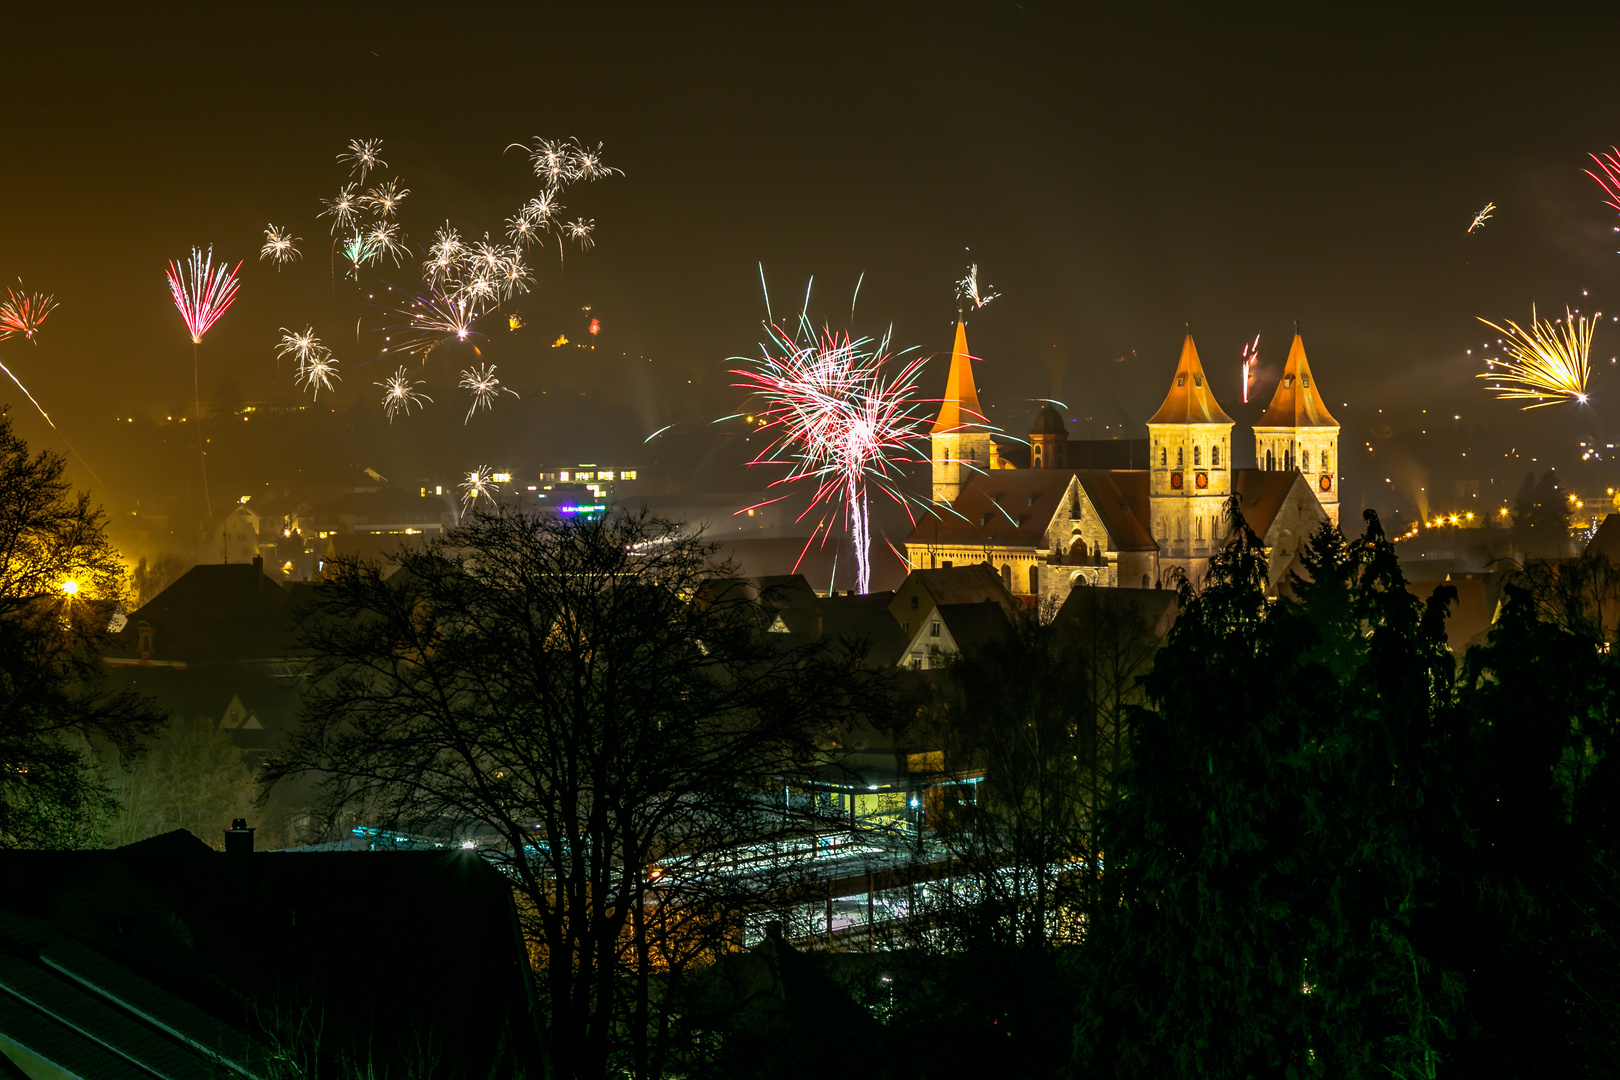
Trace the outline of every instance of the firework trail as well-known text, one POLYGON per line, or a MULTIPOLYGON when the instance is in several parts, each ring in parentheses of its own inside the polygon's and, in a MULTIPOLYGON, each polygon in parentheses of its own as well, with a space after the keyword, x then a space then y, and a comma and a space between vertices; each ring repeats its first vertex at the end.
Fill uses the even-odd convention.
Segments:
POLYGON ((185 268, 170 260, 167 276, 174 302, 191 336, 194 346, 194 401, 196 413, 199 457, 202 468, 206 504, 211 518, 211 498, 208 487, 200 405, 200 381, 198 369, 197 350, 202 338, 234 301, 239 285, 236 275, 242 263, 228 270, 223 262, 216 267, 212 262, 213 254, 211 244, 206 253, 194 246, 185 268))
POLYGON ((898 488, 900 463, 929 459, 917 444, 924 436, 925 421, 914 393, 924 360, 916 357, 889 375, 885 367, 893 358, 888 333, 876 340, 827 329, 816 331, 802 313, 795 333, 769 322, 760 358, 747 361, 753 366, 732 371, 743 381, 733 384, 759 395, 763 406, 753 412, 773 442, 749 463, 789 465, 789 475, 771 485, 802 482, 814 489, 804 516, 819 508, 827 510, 811 538, 831 529, 840 507, 856 548, 858 591, 867 592, 870 586, 869 488, 873 487, 909 510, 908 497, 898 488))
POLYGON ((498 490, 493 483, 491 471, 487 465, 467 473, 467 479, 458 485, 462 490, 463 515, 470 512, 480 497, 489 499, 491 503, 495 503, 495 495, 498 490))
POLYGON ((1257 332, 1256 337, 1252 343, 1245 345, 1242 351, 1241 373, 1242 379, 1242 401, 1246 404, 1249 399, 1249 390, 1253 372, 1258 362, 1258 344, 1260 336, 1257 332))
POLYGON ((387 163, 380 158, 381 139, 355 139, 350 141, 348 151, 337 156, 338 163, 350 163, 350 176, 359 173, 359 181, 363 183, 368 172, 375 168, 387 168, 387 163))
POLYGON ((1468 234, 1472 234, 1487 221, 1491 219, 1492 213, 1497 208, 1494 202, 1489 202, 1483 208, 1475 214, 1467 231, 1468 234))
POLYGON ((414 389, 416 386, 425 385, 422 381, 413 381, 409 379, 407 369, 401 366, 394 375, 383 381, 373 384, 385 389, 383 404, 391 424, 396 412, 403 410, 409 416, 412 405, 426 401, 431 402, 432 398, 414 389))
POLYGON ((499 379, 494 376, 495 364, 478 365, 461 372, 460 387, 470 391, 473 396, 473 402, 464 421, 464 426, 479 408, 490 410, 501 392, 519 396, 515 390, 501 386, 499 379))
POLYGON ((1608 197, 1605 204, 1620 212, 1620 148, 1611 147, 1611 151, 1602 155, 1588 154, 1603 175, 1588 170, 1584 170, 1600 187, 1608 197))
POLYGON ((968 301, 974 310, 981 309, 1001 294, 987 290, 981 292, 977 274, 977 263, 970 265, 966 276, 956 284, 956 298, 968 301))
POLYGON ((300 242, 299 238, 293 237, 289 231, 277 228, 274 224, 269 224, 265 231, 265 240, 260 253, 260 260, 272 259, 279 269, 281 265, 299 258, 301 254, 294 245, 300 242))
POLYGON ((1538 320, 1533 306, 1531 323, 1526 329, 1508 319, 1505 328, 1482 318, 1478 320, 1504 336, 1501 343, 1506 359, 1486 359, 1488 370, 1475 377, 1493 381, 1488 387, 1500 400, 1526 400, 1525 410, 1567 401, 1587 402, 1586 386, 1590 375, 1589 352, 1593 333, 1601 311, 1590 320, 1566 309, 1566 318, 1555 321, 1538 320))

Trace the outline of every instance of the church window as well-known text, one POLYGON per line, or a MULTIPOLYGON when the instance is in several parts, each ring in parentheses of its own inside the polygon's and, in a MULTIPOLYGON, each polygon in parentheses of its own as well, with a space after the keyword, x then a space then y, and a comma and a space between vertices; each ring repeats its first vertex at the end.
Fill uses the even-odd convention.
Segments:
POLYGON ((1302 384, 1304 388, 1310 388, 1310 377, 1308 373, 1301 375, 1302 384))
POLYGON ((1202 376, 1198 374, 1194 374, 1194 380, 1195 386, 1202 386, 1202 376))
POLYGON ((1212 467, 1220 467, 1220 446, 1212 446, 1211 463, 1212 467))
POLYGON ((1009 564, 1003 564, 1001 568, 1001 575, 1004 587, 1011 593, 1012 588, 1012 582, 1011 569, 1009 564))
POLYGON ((1177 466, 1179 468, 1183 467, 1184 463, 1184 448, 1178 447, 1177 466))
POLYGON ((1330 470, 1330 455, 1327 451, 1323 451, 1321 458, 1321 467, 1324 472, 1330 470))
POLYGON ((1292 375, 1285 375, 1284 380, 1283 379, 1285 389, 1292 389, 1293 377, 1292 375))
POLYGON ((138 645, 139 651, 143 658, 151 655, 154 650, 153 646, 154 628, 144 621, 138 625, 138 645))
POLYGON ((1149 587, 1150 583, 1150 576, 1145 573, 1142 576, 1142 583, 1141 587, 1145 589, 1149 587))
POLYGON ((1185 376, 1182 375, 1178 375, 1176 381, 1176 387, 1183 387, 1185 380, 1185 376))
POLYGON ((1203 538, 1203 517, 1200 515, 1195 518, 1196 539, 1201 541, 1203 538))
POLYGON ((1198 468, 1201 464, 1201 447, 1195 446, 1193 455, 1194 459, 1194 466, 1198 468))
POLYGON ((1039 594, 1039 568, 1035 565, 1031 565, 1028 570, 1029 586, 1029 593, 1034 594, 1039 594))
POLYGON ((1309 450, 1302 451, 1301 457, 1302 463, 1302 470, 1308 472, 1310 469, 1309 450))
POLYGON ((1167 466, 1167 448, 1161 446, 1161 466, 1167 466))

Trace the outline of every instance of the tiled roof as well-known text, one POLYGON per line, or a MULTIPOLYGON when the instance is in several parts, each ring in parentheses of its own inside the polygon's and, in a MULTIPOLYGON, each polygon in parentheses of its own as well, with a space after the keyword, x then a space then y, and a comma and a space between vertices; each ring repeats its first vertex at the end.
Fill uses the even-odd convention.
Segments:
POLYGON ((1076 474, 1109 534, 1116 551, 1157 551, 1157 545, 1150 533, 1149 489, 1150 473, 1145 470, 1086 470, 1076 474))
POLYGON ((1190 332, 1185 339, 1181 355, 1169 393, 1156 413, 1149 419, 1148 424, 1177 423, 1234 423, 1216 401, 1198 357, 1190 332))
POLYGON ((1256 428, 1275 427, 1339 427, 1338 423, 1329 413, 1312 376, 1300 335, 1296 333, 1278 386, 1266 410, 1254 423, 1256 428))
MULTIPOLYGON (((994 470, 972 478, 949 510, 941 510, 939 518, 921 518, 906 542, 914 544, 992 544, 996 546, 1044 546, 1044 532, 1054 516, 1075 471, 1057 469, 994 470)), ((951 602, 936 597, 936 602, 951 602)))
POLYGON ((1305 492, 1310 492, 1301 474, 1296 471, 1271 471, 1256 469, 1234 469, 1234 490, 1239 499, 1239 506, 1250 529, 1260 538, 1264 537, 1295 483, 1303 484, 1305 492))

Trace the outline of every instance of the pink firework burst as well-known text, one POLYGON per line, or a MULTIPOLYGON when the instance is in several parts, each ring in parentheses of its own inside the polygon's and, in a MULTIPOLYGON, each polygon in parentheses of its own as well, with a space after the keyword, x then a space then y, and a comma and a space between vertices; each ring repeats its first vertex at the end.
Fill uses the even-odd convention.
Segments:
POLYGON ((227 271, 225 264, 213 265, 211 245, 206 252, 194 246, 184 269, 171 259, 167 276, 174 302, 184 321, 194 344, 200 344, 201 339, 233 302, 239 286, 236 276, 242 262, 227 271))
POLYGON ((33 335, 57 305, 53 296, 38 293, 30 294, 25 291, 20 294, 7 287, 8 299, 0 303, 0 341, 19 334, 25 338, 32 339, 33 335))
POLYGON ((1588 154, 1601 172, 1601 175, 1590 170, 1584 170, 1600 187, 1608 197, 1606 204, 1620 212, 1620 148, 1611 147, 1611 151, 1604 154, 1588 154))
POLYGON ((800 482, 813 488, 809 505, 800 519, 819 509, 825 511, 810 539, 827 535, 841 512, 856 548, 858 588, 864 594, 870 587, 869 489, 873 487, 909 510, 909 497, 898 488, 901 463, 929 460, 917 443, 926 435, 915 387, 924 362, 920 356, 902 364, 890 351, 889 333, 875 340, 825 328, 817 332, 801 314, 796 335, 777 324, 766 324, 769 340, 761 345, 762 356, 749 367, 732 371, 742 380, 733 385, 755 392, 763 405, 752 414, 759 431, 774 438, 749 464, 788 465, 789 473, 771 486, 800 482))

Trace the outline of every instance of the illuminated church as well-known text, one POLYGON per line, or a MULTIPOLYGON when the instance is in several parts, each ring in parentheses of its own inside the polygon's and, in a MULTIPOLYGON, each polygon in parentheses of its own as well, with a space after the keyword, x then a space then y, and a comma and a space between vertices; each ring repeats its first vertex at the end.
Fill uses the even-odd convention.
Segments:
POLYGON ((1272 400, 1253 428, 1258 468, 1233 469, 1231 449, 1233 421, 1216 402, 1189 332, 1163 404, 1147 422, 1147 468, 1080 469, 1082 443, 1071 448, 1066 422, 1051 404, 1042 405, 1031 428, 1027 469, 1006 460, 992 439, 975 388, 964 324, 958 323, 945 395, 931 434, 934 517, 922 517, 904 545, 912 568, 990 563, 1012 593, 1033 605, 1060 604, 1075 585, 1172 589, 1182 575, 1199 584, 1225 536, 1224 506, 1234 493, 1249 525, 1267 548, 1273 590, 1306 540, 1324 519, 1338 525, 1338 424, 1326 408, 1297 332, 1272 400))

